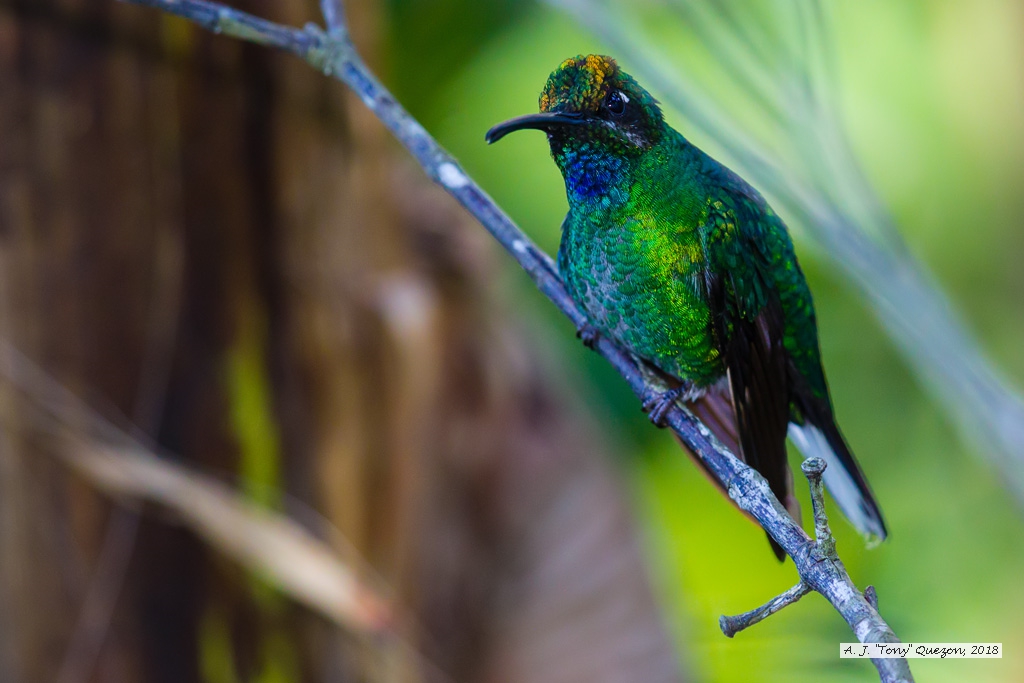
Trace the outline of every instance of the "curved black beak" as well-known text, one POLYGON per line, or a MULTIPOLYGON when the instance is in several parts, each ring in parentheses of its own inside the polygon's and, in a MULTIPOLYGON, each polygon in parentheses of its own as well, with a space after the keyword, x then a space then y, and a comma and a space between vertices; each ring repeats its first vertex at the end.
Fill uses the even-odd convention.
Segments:
POLYGON ((517 117, 496 125, 487 132, 485 137, 488 144, 492 144, 508 134, 517 130, 530 129, 548 130, 561 125, 572 125, 584 123, 585 119, 581 113, 545 112, 546 113, 530 114, 517 117))

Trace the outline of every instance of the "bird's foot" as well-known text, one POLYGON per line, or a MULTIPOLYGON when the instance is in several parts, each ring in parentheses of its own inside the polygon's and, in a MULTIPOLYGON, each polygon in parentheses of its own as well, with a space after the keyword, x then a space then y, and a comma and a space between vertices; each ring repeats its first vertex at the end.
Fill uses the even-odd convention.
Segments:
POLYGON ((588 323, 584 323, 581 327, 578 328, 576 335, 583 343, 586 347, 592 350, 594 349, 600 335, 597 329, 588 323))
POLYGON ((675 404, 680 397, 683 396, 686 390, 686 385, 678 387, 654 394, 645 400, 642 405, 643 410, 654 425, 660 428, 665 428, 667 425, 666 417, 668 412, 675 404))

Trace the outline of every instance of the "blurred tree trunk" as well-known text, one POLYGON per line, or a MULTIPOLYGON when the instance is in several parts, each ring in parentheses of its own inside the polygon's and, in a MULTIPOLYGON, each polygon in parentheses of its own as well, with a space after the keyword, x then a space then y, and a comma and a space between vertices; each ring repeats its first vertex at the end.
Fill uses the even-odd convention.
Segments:
MULTIPOLYGON (((21 390, 0 384, 0 667, 5 681, 439 680, 439 670, 455 681, 677 681, 677 663, 651 594, 621 483, 600 452, 584 417, 574 414, 487 285, 501 261, 481 231, 405 163, 376 121, 353 96, 293 59, 203 33, 177 20, 104 0, 0 0, 0 323, 2 335, 117 424, 145 434, 164 454, 234 483, 247 496, 294 516, 376 573, 410 617, 400 630, 426 658, 407 666, 387 647, 354 639, 274 592, 169 519, 112 505, 50 457, 49 427, 21 390)), ((248 0, 237 6, 275 20, 299 25, 316 17, 312 5, 248 0)), ((379 18, 372 3, 348 3, 354 33, 372 57, 379 18)))

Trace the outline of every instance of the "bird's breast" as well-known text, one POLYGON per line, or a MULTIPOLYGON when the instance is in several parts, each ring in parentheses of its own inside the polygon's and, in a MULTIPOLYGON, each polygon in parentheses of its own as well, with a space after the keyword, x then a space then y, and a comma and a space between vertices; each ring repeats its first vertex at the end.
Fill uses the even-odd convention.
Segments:
POLYGON ((635 354, 650 361, 667 372, 690 379, 710 378, 719 360, 711 335, 709 308, 702 294, 699 280, 703 272, 703 255, 698 242, 685 239, 664 226, 646 225, 632 216, 588 214, 574 216, 571 212, 565 223, 559 254, 559 266, 570 294, 600 332, 614 339, 635 354))

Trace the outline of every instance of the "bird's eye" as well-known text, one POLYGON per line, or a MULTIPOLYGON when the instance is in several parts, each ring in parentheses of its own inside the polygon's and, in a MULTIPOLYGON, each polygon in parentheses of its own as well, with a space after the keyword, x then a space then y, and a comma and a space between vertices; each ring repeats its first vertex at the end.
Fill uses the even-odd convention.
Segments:
POLYGON ((615 116, 621 116, 625 111, 626 105, 630 99, 621 91, 617 90, 612 90, 607 96, 605 102, 605 106, 608 111, 615 116))

